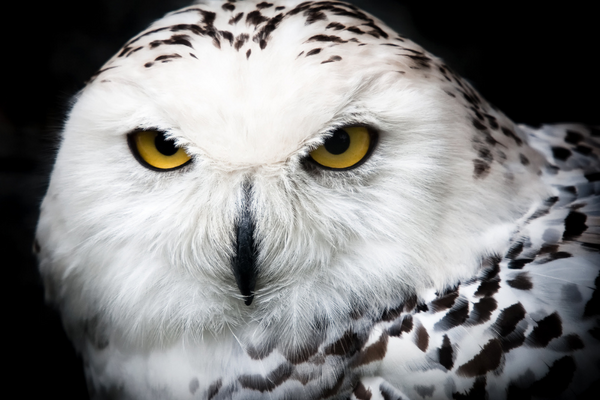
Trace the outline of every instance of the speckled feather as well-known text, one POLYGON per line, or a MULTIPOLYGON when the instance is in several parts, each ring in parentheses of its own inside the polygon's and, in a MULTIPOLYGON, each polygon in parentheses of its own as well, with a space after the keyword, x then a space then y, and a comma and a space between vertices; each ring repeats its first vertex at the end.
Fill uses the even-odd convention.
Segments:
MULTIPOLYGON (((381 364, 380 375, 402 389, 409 398, 482 398, 486 392, 490 398, 552 398, 593 397, 598 391, 600 348, 600 298, 596 289, 600 284, 600 187, 598 157, 600 145, 600 131, 579 125, 564 124, 543 126, 538 129, 518 125, 531 146, 547 157, 548 163, 542 172, 542 180, 554 189, 555 195, 534 207, 519 220, 507 252, 483 259, 478 275, 443 293, 431 292, 417 301, 422 304, 409 312, 405 306, 393 321, 379 322, 379 329, 389 336, 386 354, 381 364)), ((384 387, 374 387, 370 389, 386 398, 384 387)))
POLYGON ((600 372, 600 208, 600 130, 577 125, 544 126, 538 129, 514 124, 437 58, 352 5, 336 1, 291 1, 205 2, 171 13, 129 41, 88 83, 76 102, 42 212, 36 241, 48 299, 60 308, 68 332, 84 358, 91 398, 256 399, 411 399, 549 397, 573 398, 598 391, 600 372), (122 139, 116 132, 105 172, 84 174, 84 164, 104 165, 78 141, 91 124, 79 115, 101 115, 92 121, 105 130, 122 125, 121 137, 134 128, 162 128, 194 156, 194 164, 219 174, 177 189, 178 197, 166 206, 147 202, 148 216, 135 217, 141 208, 135 199, 131 210, 123 204, 140 193, 156 193, 171 184, 132 166, 133 184, 127 174, 111 180, 108 169, 135 165, 122 139), (231 249, 218 241, 231 238, 229 212, 239 204, 239 185, 255 172, 254 203, 262 258, 254 305, 245 308, 227 264, 231 249), (374 125, 381 131, 380 145, 362 169, 339 176, 301 172, 302 159, 336 127, 351 123, 374 125), (150 111, 138 119, 134 108, 115 116, 87 99, 121 91, 126 94, 105 104, 107 110, 137 91, 158 102, 177 121, 170 125, 150 111), (154 216, 181 208, 192 200, 209 211, 196 217, 205 224, 190 224, 194 210, 164 221, 154 216), (204 82, 217 81, 224 89, 186 95, 196 67, 204 82), (351 214, 345 219, 321 211, 331 205, 318 199, 329 196, 351 214), (325 99, 302 98, 303 90, 335 91, 337 84, 342 95, 325 99), (373 101, 379 92, 393 92, 395 87, 411 102, 373 101), (306 133, 280 132, 293 113, 306 133), (247 141, 229 141, 237 117, 247 141), (243 102, 245 93, 222 77, 235 77, 248 93, 262 93, 243 102), (377 180, 386 157, 400 160, 377 180), (195 125, 214 122, 223 125, 206 125, 207 136, 190 132, 195 125), (383 181, 394 185, 369 197, 369 188, 383 188, 383 181), (120 266, 143 262, 135 274, 120 266), (128 237, 126 228, 137 223, 141 227, 128 237), (369 256, 356 260, 354 246, 369 256), (231 106, 213 111, 206 103, 231 106), (152 85, 164 81, 169 92, 152 85), (171 272, 183 270, 181 283, 171 272), (329 224, 313 224, 320 218, 332 220, 329 224), (114 189, 106 198, 103 183, 114 189), (200 289, 186 287, 196 278, 200 289), (299 205, 287 214, 287 202, 299 205), (198 200, 195 190, 210 194, 198 200), (386 207, 400 203, 402 212, 386 207), (68 159, 76 148, 83 155, 68 159), (313 123, 322 108, 326 116, 313 123), (224 218, 214 217, 223 205, 224 218), (131 247, 132 257, 122 256, 131 247))

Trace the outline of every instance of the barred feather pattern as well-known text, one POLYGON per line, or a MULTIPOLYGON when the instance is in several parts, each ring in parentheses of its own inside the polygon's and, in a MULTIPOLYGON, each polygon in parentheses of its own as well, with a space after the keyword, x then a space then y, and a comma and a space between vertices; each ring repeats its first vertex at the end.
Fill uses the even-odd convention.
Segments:
POLYGON ((518 128, 525 133, 531 146, 546 156, 548 163, 542 176, 543 181, 554 190, 555 195, 532 208, 519 222, 505 254, 492 255, 484 260, 477 276, 443 293, 429 292, 418 301, 422 304, 411 311, 403 308, 393 321, 378 323, 379 329, 387 338, 388 346, 378 374, 381 379, 367 385, 358 385, 353 396, 358 399, 403 398, 399 395, 389 395, 388 383, 400 388, 407 398, 463 399, 472 398, 508 399, 515 398, 589 398, 597 394, 599 381, 600 337, 600 245, 600 181, 598 157, 600 145, 600 130, 573 124, 544 125, 536 129, 522 125, 518 128))

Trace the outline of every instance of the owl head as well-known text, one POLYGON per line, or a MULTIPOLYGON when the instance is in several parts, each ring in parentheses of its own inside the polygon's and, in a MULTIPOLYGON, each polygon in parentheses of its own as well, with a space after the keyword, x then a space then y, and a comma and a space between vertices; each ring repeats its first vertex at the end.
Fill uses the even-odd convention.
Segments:
POLYGON ((40 265, 49 299, 61 309, 66 326, 76 342, 92 328, 135 343, 154 343, 252 325, 255 335, 267 330, 273 335, 301 340, 304 329, 321 323, 342 324, 357 313, 381 313, 428 288, 444 289, 474 274, 484 256, 503 251, 517 217, 545 194, 537 176, 544 162, 528 145, 516 126, 440 60, 354 6, 340 1, 268 1, 205 1, 169 14, 129 41, 88 83, 75 99, 67 119, 37 231, 40 265))

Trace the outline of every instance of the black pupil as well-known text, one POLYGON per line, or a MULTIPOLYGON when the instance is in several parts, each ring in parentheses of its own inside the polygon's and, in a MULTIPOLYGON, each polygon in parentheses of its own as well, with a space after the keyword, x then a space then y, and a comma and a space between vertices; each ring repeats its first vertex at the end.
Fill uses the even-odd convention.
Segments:
POLYGON ((175 143, 171 140, 166 140, 164 134, 159 134, 155 138, 155 146, 158 151, 162 154, 166 156, 171 156, 175 154, 179 149, 175 145, 175 143))
POLYGON ((345 130, 341 129, 337 129, 330 138, 327 139, 324 144, 325 148, 328 152, 332 154, 337 155, 344 153, 349 148, 350 144, 350 136, 345 130))

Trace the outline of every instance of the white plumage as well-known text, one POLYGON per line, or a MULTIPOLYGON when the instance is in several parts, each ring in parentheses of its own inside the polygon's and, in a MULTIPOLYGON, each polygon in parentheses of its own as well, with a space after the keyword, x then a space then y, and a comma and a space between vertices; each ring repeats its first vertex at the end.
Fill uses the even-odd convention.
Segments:
POLYGON ((89 387, 94 398, 244 398, 449 398, 487 393, 492 398, 581 394, 598 378, 599 308, 596 289, 600 260, 598 131, 582 126, 549 126, 536 130, 516 125, 492 107, 438 59, 353 6, 336 1, 214 2, 209 0, 169 14, 127 43, 79 93, 67 121, 38 226, 40 267, 50 301, 59 307, 68 333, 85 360, 89 387), (324 149, 335 159, 350 157, 338 138, 346 136, 355 147, 354 129, 367 145, 344 167, 325 165, 316 152, 324 149), (144 152, 147 145, 161 154, 150 157, 144 152), (178 154, 190 161, 173 164, 178 154))

